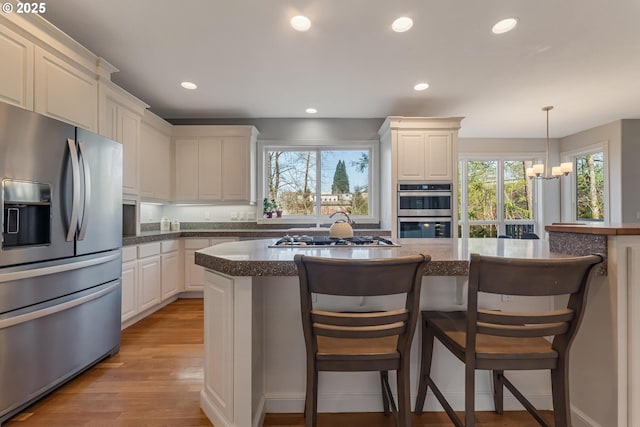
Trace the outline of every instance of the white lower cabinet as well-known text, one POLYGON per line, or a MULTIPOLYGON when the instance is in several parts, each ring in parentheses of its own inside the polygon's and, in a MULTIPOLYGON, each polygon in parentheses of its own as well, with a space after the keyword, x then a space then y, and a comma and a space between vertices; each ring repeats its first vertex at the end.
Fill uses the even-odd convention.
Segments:
POLYGON ((162 307, 162 302, 174 296, 182 290, 180 254, 180 240, 156 242, 124 247, 122 249, 122 302, 121 319, 123 323, 131 324, 143 317, 143 313, 148 314, 155 309, 162 307))
POLYGON ((131 318, 137 314, 137 300, 138 276, 137 247, 135 246, 122 247, 122 294, 121 317, 121 321, 123 322, 131 318))
POLYGON ((218 238, 204 239, 200 238, 198 239, 185 239, 185 248, 184 252, 185 268, 185 291, 203 291, 204 287, 204 268, 195 264, 195 251, 206 248, 217 244, 239 240, 236 238, 218 238))
POLYGON ((161 269, 161 293, 162 301, 178 293, 182 289, 180 271, 180 261, 179 242, 175 239, 174 241, 162 242, 161 269))
POLYGON ((158 255, 145 258, 138 261, 139 265, 139 313, 146 310, 161 302, 161 275, 160 256, 158 255))

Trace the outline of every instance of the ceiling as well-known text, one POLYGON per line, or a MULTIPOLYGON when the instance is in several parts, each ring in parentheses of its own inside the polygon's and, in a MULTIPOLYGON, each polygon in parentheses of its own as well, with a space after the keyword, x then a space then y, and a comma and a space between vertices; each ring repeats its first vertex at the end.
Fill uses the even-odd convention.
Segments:
POLYGON ((318 118, 381 118, 391 115, 418 116, 466 116, 459 134, 464 137, 545 137, 545 105, 556 106, 550 114, 551 137, 560 137, 619 119, 640 117, 640 2, 636 0, 438 0, 185 0, 57 0, 48 2, 45 18, 120 70, 112 76, 113 81, 150 105, 153 112, 165 118, 308 118, 306 107, 316 107, 318 118), (490 30, 493 24, 504 17, 518 17, 519 25, 509 33, 495 36, 490 30), (313 26, 307 33, 293 31, 288 20, 299 13, 310 17, 313 26), (394 33, 389 26, 395 18, 405 15, 414 19, 414 27, 406 33, 394 33), (425 80, 431 87, 424 92, 415 92, 412 86, 425 80), (190 92, 179 86, 185 80, 197 83, 198 89, 190 92))

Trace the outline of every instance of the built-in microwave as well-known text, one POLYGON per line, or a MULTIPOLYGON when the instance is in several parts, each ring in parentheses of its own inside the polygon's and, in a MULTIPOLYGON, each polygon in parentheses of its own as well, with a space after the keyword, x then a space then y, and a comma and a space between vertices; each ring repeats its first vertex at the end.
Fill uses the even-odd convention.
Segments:
POLYGON ((398 238, 451 238, 452 234, 452 222, 451 217, 398 217, 398 238))
POLYGON ((398 208, 397 217, 415 216, 426 217, 431 216, 448 217, 452 216, 452 192, 450 183, 440 184, 398 184, 398 208))

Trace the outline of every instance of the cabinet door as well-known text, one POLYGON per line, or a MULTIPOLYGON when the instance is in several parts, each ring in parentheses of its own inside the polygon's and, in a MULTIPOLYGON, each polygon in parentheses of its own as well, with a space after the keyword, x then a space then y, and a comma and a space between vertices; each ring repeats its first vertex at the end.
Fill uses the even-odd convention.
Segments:
POLYGON ((411 132, 403 131, 398 133, 398 137, 397 146, 398 150, 397 163, 398 169, 397 180, 425 180, 425 132, 411 132))
POLYGON ((250 180, 251 174, 249 169, 250 163, 250 146, 249 139, 245 137, 225 137, 222 146, 222 199, 226 201, 248 201, 250 198, 250 180))
POLYGON ((162 270, 161 275, 162 279, 162 300, 163 300, 176 294, 179 290, 179 263, 178 252, 165 253, 161 257, 161 266, 162 270))
POLYGON ((160 256, 156 255, 138 260, 139 270, 139 313, 161 302, 161 275, 160 256))
POLYGON ((122 295, 121 320, 123 322, 134 316, 137 312, 137 302, 138 264, 136 260, 122 263, 122 295))
POLYGON ((204 268, 195 264, 195 250, 185 250, 184 254, 185 262, 185 291, 202 291, 204 288, 204 268))
POLYGON ((33 62, 34 48, 33 43, 4 27, 0 26, 0 58, 2 58, 2 66, 0 66, 0 100, 4 102, 31 110, 33 109, 33 62))
POLYGON ((55 118, 92 131, 96 132, 98 120, 97 116, 98 94, 95 75, 90 75, 58 57, 37 46, 35 46, 35 97, 34 111, 55 118))
POLYGON ((222 159, 222 138, 200 138, 198 145, 198 198, 201 200, 222 200, 222 170, 223 166, 222 159))
POLYGON ((163 134, 149 125, 143 122, 141 126, 140 149, 140 195, 144 198, 165 201, 169 201, 170 195, 171 141, 169 136, 163 134))
POLYGON ((140 129, 141 117, 137 114, 119 105, 117 111, 117 140, 123 144, 123 191, 125 194, 138 195, 139 191, 138 178, 139 169, 138 164, 138 157, 140 134, 140 129))
POLYGON ((196 201, 198 198, 198 139, 176 139, 175 144, 175 188, 174 201, 196 201))
POLYGON ((452 172, 453 167, 452 162, 452 134, 449 132, 441 132, 439 133, 429 132, 426 134, 425 159, 425 180, 438 180, 451 181, 453 177, 452 172))

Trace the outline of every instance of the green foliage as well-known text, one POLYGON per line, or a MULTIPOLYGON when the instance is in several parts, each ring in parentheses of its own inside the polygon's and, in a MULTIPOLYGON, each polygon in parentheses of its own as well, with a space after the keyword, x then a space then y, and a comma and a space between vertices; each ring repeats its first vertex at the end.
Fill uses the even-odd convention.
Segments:
POLYGON ((604 160, 602 151, 586 155, 576 158, 577 208, 577 219, 604 221, 604 160))
POLYGON ((358 186, 354 187, 354 192, 352 196, 351 205, 349 209, 349 214, 354 215, 368 215, 368 193, 366 198, 363 193, 362 188, 358 186))
POLYGON ((369 157, 368 152, 365 152, 361 153, 360 158, 356 161, 351 162, 351 165, 355 167, 357 171, 362 173, 363 172, 368 169, 369 163, 369 157))
POLYGON ((332 188, 332 194, 344 194, 349 193, 349 178, 346 169, 346 165, 344 160, 339 160, 336 166, 336 169, 334 173, 332 188))

